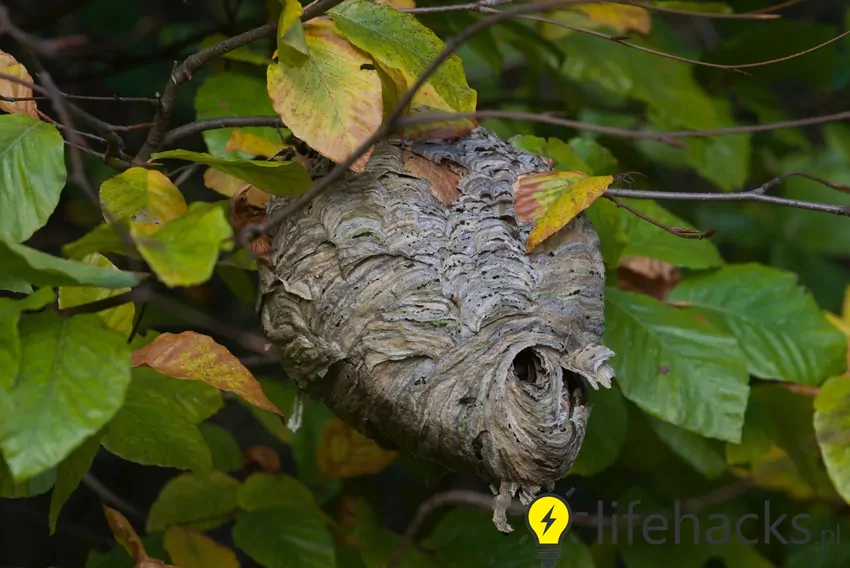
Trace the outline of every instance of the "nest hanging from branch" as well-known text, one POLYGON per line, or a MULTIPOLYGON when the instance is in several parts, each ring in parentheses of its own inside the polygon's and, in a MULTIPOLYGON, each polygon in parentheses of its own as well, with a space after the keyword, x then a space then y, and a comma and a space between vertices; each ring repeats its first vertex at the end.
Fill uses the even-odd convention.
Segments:
MULTIPOLYGON (((363 173, 350 175, 272 230, 270 267, 260 267, 260 311, 264 333, 280 348, 286 372, 307 395, 323 402, 345 421, 387 449, 397 449, 488 480, 498 496, 494 519, 499 530, 510 531, 504 512, 517 491, 525 503, 543 487, 551 487, 572 465, 583 442, 588 415, 587 385, 609 387, 613 372, 604 361, 614 354, 599 343, 603 327, 604 270, 597 234, 582 214, 527 255, 525 243, 532 226, 515 218, 513 185, 519 175, 551 170, 541 158, 518 150, 479 127, 466 137, 454 142, 417 142, 377 145, 363 173), (445 192, 445 184, 421 179, 422 168, 404 167, 411 153, 457 173, 457 192, 445 192)), ((270 214, 288 201, 276 198, 269 207, 270 214)))

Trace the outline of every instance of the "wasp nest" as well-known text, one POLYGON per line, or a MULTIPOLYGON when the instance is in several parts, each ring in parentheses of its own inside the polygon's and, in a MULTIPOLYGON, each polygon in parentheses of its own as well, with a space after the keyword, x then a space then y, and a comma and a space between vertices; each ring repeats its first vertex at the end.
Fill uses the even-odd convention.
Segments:
MULTIPOLYGON (((525 502, 542 487, 551 487, 572 465, 583 442, 588 415, 587 385, 609 387, 613 372, 604 361, 614 354, 599 343, 603 327, 604 269, 597 234, 583 214, 528 254, 525 242, 532 226, 516 219, 513 185, 518 176, 551 169, 541 158, 519 151, 480 127, 456 142, 387 142, 376 147, 363 173, 349 175, 272 231, 271 267, 261 267, 260 313, 265 334, 280 348, 286 371, 306 394, 324 403, 345 421, 387 449, 399 449, 437 462, 452 470, 473 473, 490 482, 498 497, 494 520, 501 530, 509 531, 504 511, 517 491, 525 502), (443 176, 422 175, 424 160, 443 176), (446 191, 446 178, 458 182, 446 191)), ((269 214, 287 204, 283 197, 270 204, 269 214)))

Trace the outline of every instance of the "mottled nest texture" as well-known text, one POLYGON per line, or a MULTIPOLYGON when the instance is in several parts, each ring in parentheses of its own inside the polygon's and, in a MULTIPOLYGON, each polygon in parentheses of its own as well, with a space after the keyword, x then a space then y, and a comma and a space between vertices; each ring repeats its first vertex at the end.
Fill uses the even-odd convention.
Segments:
MULTIPOLYGON (((609 387, 614 371, 604 362, 614 354, 599 343, 603 327, 604 268, 598 238, 589 221, 581 214, 529 254, 525 244, 532 225, 517 220, 513 185, 519 175, 551 170, 542 158, 520 151, 480 127, 461 140, 378 144, 362 174, 351 174, 272 230, 271 267, 261 267, 259 309, 265 334, 280 348, 286 371, 306 395, 323 402, 350 425, 388 449, 399 449, 439 463, 452 470, 473 473, 490 482, 497 500, 493 519, 500 530, 511 531, 504 514, 515 494, 526 504, 542 487, 550 488, 572 466, 584 439, 588 416, 587 387, 609 387), (406 170, 403 156, 410 152, 458 173, 457 192, 450 201, 428 182, 406 170)), ((287 198, 274 199, 269 214, 286 205, 287 198)))

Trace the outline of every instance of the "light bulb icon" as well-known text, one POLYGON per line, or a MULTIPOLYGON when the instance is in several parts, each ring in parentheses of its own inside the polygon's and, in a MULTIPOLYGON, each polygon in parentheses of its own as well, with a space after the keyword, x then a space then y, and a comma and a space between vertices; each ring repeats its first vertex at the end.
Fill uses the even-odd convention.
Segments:
POLYGON ((554 494, 541 494, 531 503, 526 514, 526 519, 529 529, 536 537, 538 544, 538 555, 541 560, 541 568, 555 568, 560 558, 561 549, 560 542, 562 537, 569 527, 571 519, 571 512, 568 504, 564 498, 554 494))

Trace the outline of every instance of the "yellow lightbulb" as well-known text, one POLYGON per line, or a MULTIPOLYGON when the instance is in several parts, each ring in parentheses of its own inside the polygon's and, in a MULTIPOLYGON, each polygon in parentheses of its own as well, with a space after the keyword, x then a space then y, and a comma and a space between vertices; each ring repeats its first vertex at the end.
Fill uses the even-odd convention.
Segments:
POLYGON ((571 520, 571 513, 566 500, 556 494, 541 494, 531 503, 526 514, 526 518, 529 529, 533 532, 538 542, 538 553, 543 568, 554 568, 560 556, 560 542, 561 538, 568 528, 571 520))

